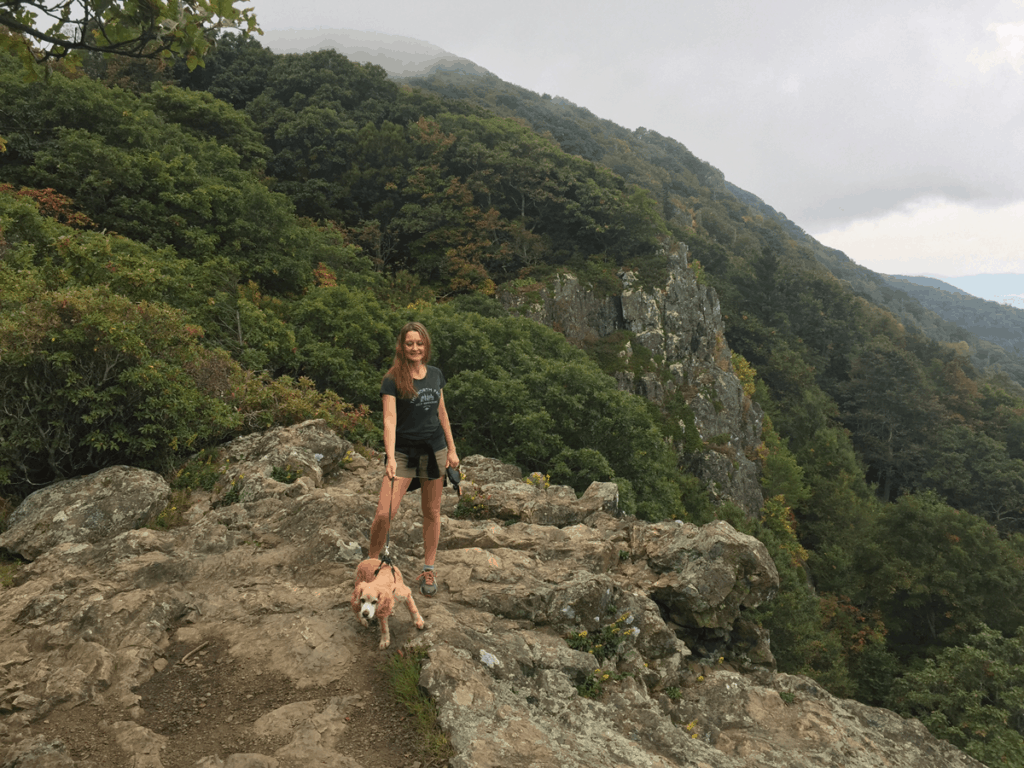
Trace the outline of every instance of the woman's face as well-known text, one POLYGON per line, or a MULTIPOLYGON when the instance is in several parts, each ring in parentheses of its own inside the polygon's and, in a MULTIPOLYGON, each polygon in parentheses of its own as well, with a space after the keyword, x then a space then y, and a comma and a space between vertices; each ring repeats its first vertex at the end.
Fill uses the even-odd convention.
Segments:
POLYGON ((410 363, 417 364, 422 361, 425 353, 425 343, 420 334, 416 331, 409 331, 406 335, 403 342, 403 346, 406 358, 410 363))

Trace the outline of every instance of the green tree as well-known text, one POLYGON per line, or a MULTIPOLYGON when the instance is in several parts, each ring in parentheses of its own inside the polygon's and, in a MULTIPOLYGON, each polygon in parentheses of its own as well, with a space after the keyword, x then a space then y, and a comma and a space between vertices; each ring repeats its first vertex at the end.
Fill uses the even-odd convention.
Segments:
POLYGON ((993 526, 976 516, 950 508, 933 493, 902 496, 898 501, 884 506, 873 527, 859 566, 866 577, 861 595, 850 595, 868 610, 878 610, 890 632, 890 647, 903 659, 932 655, 945 647, 964 642, 971 628, 982 623, 1009 634, 1024 624, 1024 609, 1018 597, 1024 592, 1024 576, 1019 539, 1003 540, 993 526))
POLYGON ((260 32, 252 8, 238 7, 236 0, 153 0, 143 3, 120 0, 105 2, 97 0, 1 0, 0 5, 0 25, 24 37, 0 35, 0 47, 13 52, 29 66, 33 63, 65 59, 75 60, 82 51, 130 57, 183 56, 190 69, 201 66, 217 32, 223 29, 235 29, 245 35, 260 32))
POLYGON ((810 493, 804 478, 804 471, 797 462, 796 458, 789 449, 786 441, 778 435, 770 418, 766 415, 764 421, 762 437, 766 451, 762 461, 761 484, 766 498, 780 497, 788 504, 795 507, 799 506, 806 501, 810 493))
POLYGON ((173 72, 178 83, 183 87, 196 91, 209 91, 213 96, 243 111, 249 103, 263 91, 277 55, 262 46, 258 40, 249 35, 225 34, 218 37, 214 50, 201 67, 190 69, 179 59, 175 60, 173 72))
POLYGON ((244 367, 251 370, 280 372, 294 370, 296 349, 295 328, 283 319, 286 310, 284 301, 278 297, 264 294, 255 282, 240 283, 237 269, 225 260, 220 259, 203 265, 198 269, 200 284, 206 289, 206 299, 191 307, 192 314, 207 331, 206 344, 226 350, 244 367))
POLYGON ((220 145, 234 150, 239 156, 241 169, 260 172, 265 168, 269 152, 260 133, 246 113, 233 108, 227 103, 207 93, 186 91, 170 84, 153 88, 141 98, 142 103, 149 106, 167 122, 178 126, 200 140, 214 140, 220 145))
POLYGON ((845 385, 844 420, 852 430, 854 443, 870 469, 870 477, 878 482, 882 500, 889 500, 900 491, 914 488, 924 468, 925 450, 929 431, 941 413, 920 363, 913 354, 882 337, 868 345, 857 354, 851 366, 849 382, 845 385))
POLYGON ((326 256, 313 261, 313 250, 322 251, 327 234, 297 221, 293 204, 282 194, 269 191, 259 174, 263 154, 250 122, 204 94, 190 93, 174 87, 161 87, 142 98, 103 86, 87 78, 69 79, 56 75, 48 85, 23 83, 9 65, 9 57, 0 56, 0 83, 5 89, 5 109, 0 114, 0 132, 9 138, 2 178, 30 187, 51 188, 73 199, 100 227, 157 248, 172 246, 178 255, 203 262, 223 256, 238 265, 242 282, 253 280, 274 293, 298 293, 313 283, 312 270, 326 256), (41 133, 30 128, 36 120, 48 127, 41 133))
POLYGON ((1024 522, 1024 461, 1009 457, 1005 444, 960 424, 950 423, 937 428, 926 448, 928 457, 927 466, 923 474, 923 485, 942 494, 949 504, 957 508, 967 510, 987 520, 1002 531, 1020 530, 1024 522))
POLYGON ((359 404, 375 404, 380 402, 381 371, 390 366, 394 348, 394 340, 389 315, 374 297, 344 285, 315 287, 287 307, 287 318, 295 329, 296 351, 294 358, 298 374, 308 377, 321 389, 330 389, 348 401, 359 404))
POLYGON ((926 660, 922 666, 907 673, 894 683, 888 705, 905 716, 916 717, 937 737, 948 741, 989 766, 1024 765, 1024 630, 1009 638, 983 625, 960 645, 943 650, 936 658, 926 660))
POLYGON ((865 613, 846 597, 823 593, 820 602, 824 629, 832 640, 838 642, 842 666, 847 669, 852 687, 851 694, 860 701, 877 706, 884 706, 894 680, 902 667, 887 643, 887 629, 878 613, 865 613))

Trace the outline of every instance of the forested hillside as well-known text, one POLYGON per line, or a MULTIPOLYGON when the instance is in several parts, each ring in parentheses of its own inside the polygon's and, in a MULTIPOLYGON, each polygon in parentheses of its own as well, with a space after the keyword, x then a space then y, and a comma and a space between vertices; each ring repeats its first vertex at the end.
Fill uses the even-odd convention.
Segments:
MULTIPOLYGON (((811 256, 855 293, 893 314, 901 323, 940 343, 967 342, 970 362, 983 371, 1007 373, 1015 383, 1024 385, 1024 356, 997 334, 986 333, 987 325, 968 325, 891 284, 888 277, 859 266, 840 252, 818 243, 796 224, 755 195, 728 182, 716 168, 693 155, 679 142, 641 127, 631 132, 565 100, 545 94, 541 95, 499 80, 496 76, 440 71, 430 75, 407 78, 407 82, 449 98, 469 101, 526 122, 537 131, 552 137, 563 149, 612 168, 625 179, 649 191, 661 205, 662 215, 674 236, 684 241, 693 228, 710 236, 714 244, 742 254, 750 248, 748 220, 754 216, 776 224, 789 239, 803 246, 804 256, 811 256)), ((713 246, 703 248, 700 258, 716 278, 721 255, 713 246)))
POLYGON ((425 321, 450 384, 449 406, 461 454, 483 452, 582 490, 594 479, 619 481, 626 510, 648 519, 726 520, 763 538, 778 563, 784 589, 758 618, 769 628, 780 669, 814 676, 834 692, 920 716, 937 733, 992 765, 1024 764, 1021 659, 1024 648, 1024 394, 1008 354, 998 361, 977 340, 813 241, 674 140, 648 131, 629 132, 572 105, 487 78, 437 76, 411 84, 395 84, 379 67, 355 65, 335 52, 276 55, 257 44, 225 38, 200 69, 88 63, 85 69, 29 84, 12 58, 0 57, 0 185, 0 509, 45 483, 119 462, 147 466, 186 482, 197 473, 197 453, 233 435, 318 414, 353 441, 373 445, 378 438, 380 377, 390 361, 396 331, 408 318, 425 321), (618 389, 596 350, 574 349, 559 333, 507 314, 492 297, 497 290, 539 290, 558 271, 571 270, 600 291, 615 290, 617 270, 628 266, 657 287, 674 242, 687 244, 696 274, 719 291, 728 335, 767 419, 761 481, 769 502, 759 520, 712 501, 679 464, 679 427, 654 404, 618 389))
POLYGON ((930 285, 927 278, 909 278, 891 275, 886 277, 890 286, 907 294, 944 319, 969 331, 978 338, 1001 348, 1011 355, 1019 356, 1024 354, 1024 309, 979 298, 940 281, 930 281, 939 285, 930 285))

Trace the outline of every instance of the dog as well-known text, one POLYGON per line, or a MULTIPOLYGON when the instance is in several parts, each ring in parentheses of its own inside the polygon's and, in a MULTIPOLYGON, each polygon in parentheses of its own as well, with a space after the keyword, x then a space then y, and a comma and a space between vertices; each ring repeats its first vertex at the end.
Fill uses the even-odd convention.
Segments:
POLYGON ((405 585, 401 573, 396 567, 382 563, 377 559, 366 559, 359 563, 356 570, 354 591, 351 600, 351 607, 358 620, 365 627, 369 627, 374 618, 378 621, 381 634, 379 649, 386 649, 390 644, 390 636, 388 618, 393 612, 396 600, 404 600, 418 630, 424 629, 425 623, 417 608, 410 588, 405 585))

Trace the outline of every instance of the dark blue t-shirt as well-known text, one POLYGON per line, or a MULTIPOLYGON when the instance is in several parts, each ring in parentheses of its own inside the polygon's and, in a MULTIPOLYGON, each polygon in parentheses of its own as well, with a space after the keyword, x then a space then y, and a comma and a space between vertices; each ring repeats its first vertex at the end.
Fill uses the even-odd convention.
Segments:
POLYGON ((380 391, 380 395, 390 395, 396 397, 397 422, 396 427, 396 449, 408 453, 401 448, 419 444, 429 444, 435 452, 445 448, 447 443, 439 420, 438 411, 442 390, 447 380, 438 368, 428 365, 425 377, 421 379, 414 379, 413 383, 418 395, 412 401, 399 396, 393 378, 387 376, 383 379, 380 391))

